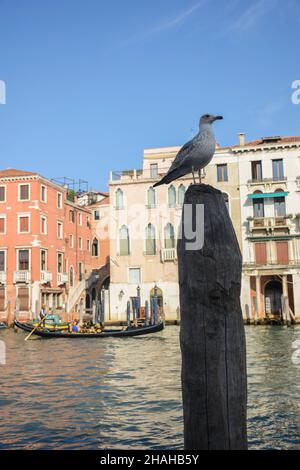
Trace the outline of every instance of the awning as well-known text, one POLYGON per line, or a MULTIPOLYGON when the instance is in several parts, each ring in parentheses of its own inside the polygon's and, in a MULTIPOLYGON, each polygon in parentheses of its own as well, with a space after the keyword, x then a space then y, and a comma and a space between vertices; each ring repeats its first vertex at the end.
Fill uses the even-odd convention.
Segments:
POLYGON ((253 199, 270 198, 275 198, 284 197, 288 195, 290 193, 286 192, 275 192, 273 193, 260 193, 248 194, 248 198, 253 199))

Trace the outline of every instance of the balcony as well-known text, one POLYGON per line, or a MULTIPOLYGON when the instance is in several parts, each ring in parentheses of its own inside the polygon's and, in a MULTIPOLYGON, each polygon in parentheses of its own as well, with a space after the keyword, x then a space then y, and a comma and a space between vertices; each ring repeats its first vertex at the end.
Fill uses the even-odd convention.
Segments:
POLYGON ((6 284, 6 272, 4 271, 0 271, 0 284, 4 284, 2 285, 6 284))
POLYGON ((165 248, 161 250, 161 260, 162 262, 175 261, 177 258, 177 252, 176 248, 165 248))
POLYGON ((249 223, 249 231, 252 236, 256 232, 265 232, 271 235, 275 234, 280 231, 281 232, 288 233, 290 232, 292 215, 288 215, 287 216, 267 217, 250 217, 247 219, 249 223))
POLYGON ((31 279, 31 275, 30 271, 15 271, 14 274, 14 283, 30 283, 31 279))
POLYGON ((287 182, 287 177, 283 176, 277 177, 273 176, 275 177, 265 178, 258 178, 250 179, 247 181, 247 185, 249 190, 255 191, 255 189, 262 189, 266 191, 266 192, 270 190, 271 191, 275 184, 276 185, 280 184, 282 188, 286 188, 287 182))
POLYGON ((46 271, 41 271, 41 282, 42 284, 46 284, 52 282, 52 272, 46 271))
POLYGON ((68 274, 66 273, 58 273, 57 276, 57 284, 59 285, 63 285, 67 283, 68 281, 68 274))

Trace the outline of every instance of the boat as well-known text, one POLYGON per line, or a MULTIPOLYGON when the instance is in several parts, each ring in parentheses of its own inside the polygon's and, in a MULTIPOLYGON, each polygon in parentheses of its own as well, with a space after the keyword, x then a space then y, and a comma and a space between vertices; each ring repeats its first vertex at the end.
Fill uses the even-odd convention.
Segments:
POLYGON ((6 329, 7 327, 6 323, 2 322, 0 322, 0 329, 6 329))
MULTIPOLYGON (((164 322, 160 322, 154 325, 131 326, 126 329, 106 329, 99 333, 86 333, 82 332, 76 333, 72 332, 67 332, 62 330, 58 331, 51 331, 44 328, 37 328, 33 334, 44 338, 66 338, 70 339, 81 338, 94 338, 117 337, 128 337, 139 336, 153 333, 158 332, 164 329, 164 322)), ((16 327, 22 330, 27 332, 31 332, 34 328, 32 324, 26 323, 21 323, 16 320, 15 319, 14 323, 16 327)))
MULTIPOLYGON (((50 331, 57 331, 64 330, 68 330, 69 326, 69 323, 53 324, 52 322, 48 322, 46 319, 45 324, 45 328, 50 331)), ((40 321, 36 321, 32 322, 29 322, 28 325, 30 325, 34 327, 38 326, 39 322, 40 321)))

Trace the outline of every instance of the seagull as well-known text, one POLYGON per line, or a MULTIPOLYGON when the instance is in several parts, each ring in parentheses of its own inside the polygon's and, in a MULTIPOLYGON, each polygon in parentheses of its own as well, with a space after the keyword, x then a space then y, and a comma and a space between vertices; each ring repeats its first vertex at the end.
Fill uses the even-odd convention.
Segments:
POLYGON ((163 184, 167 184, 187 174, 192 173, 194 184, 196 183, 195 178, 195 171, 198 171, 199 181, 201 184, 201 171, 212 159, 215 152, 216 142, 212 125, 214 121, 223 119, 223 116, 217 116, 206 114, 200 118, 198 134, 181 148, 177 154, 166 175, 159 181, 152 186, 155 187, 163 184))

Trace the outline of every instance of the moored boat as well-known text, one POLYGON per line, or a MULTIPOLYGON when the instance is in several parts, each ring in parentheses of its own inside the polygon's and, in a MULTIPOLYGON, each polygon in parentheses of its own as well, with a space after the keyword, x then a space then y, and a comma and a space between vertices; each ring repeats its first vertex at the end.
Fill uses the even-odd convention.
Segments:
MULTIPOLYGON (((98 333, 80 332, 78 333, 62 331, 51 331, 44 328, 38 328, 34 331, 34 335, 46 338, 66 338, 70 339, 81 338, 94 338, 117 337, 129 337, 145 335, 161 331, 164 327, 164 322, 160 322, 154 325, 131 326, 125 329, 104 329, 102 332, 98 333)), ((15 320, 14 324, 18 328, 27 332, 31 332, 34 328, 34 327, 28 323, 21 323, 15 320)))

